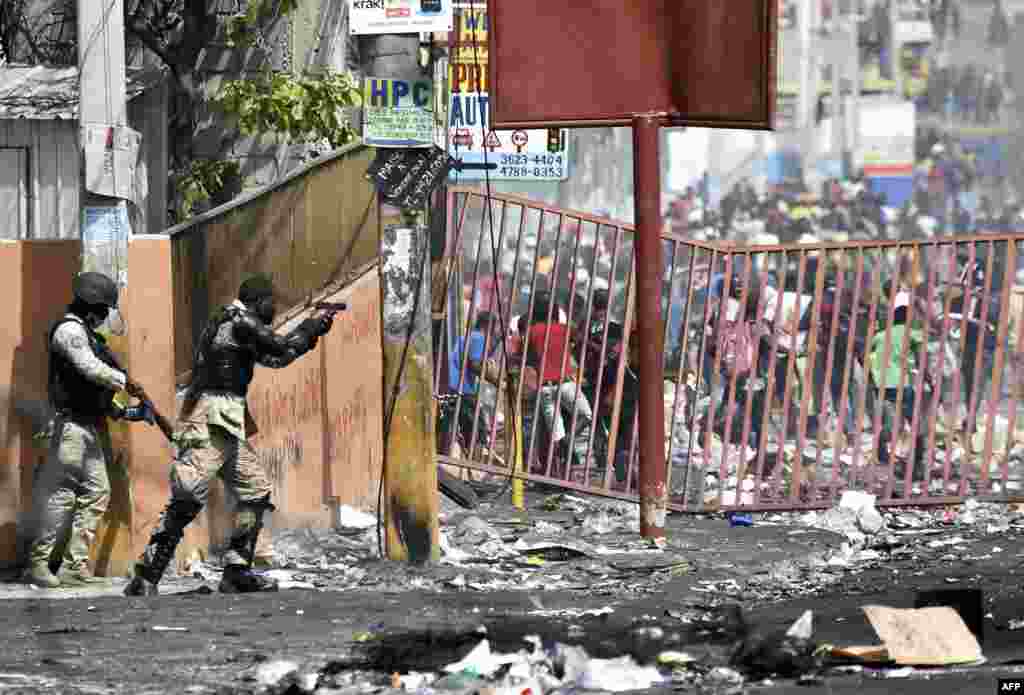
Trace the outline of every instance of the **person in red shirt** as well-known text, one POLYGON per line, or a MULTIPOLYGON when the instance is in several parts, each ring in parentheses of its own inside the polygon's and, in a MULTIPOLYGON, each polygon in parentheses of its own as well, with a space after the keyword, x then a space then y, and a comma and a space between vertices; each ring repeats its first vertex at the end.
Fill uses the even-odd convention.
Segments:
POLYGON ((526 334, 527 364, 537 369, 539 382, 540 413, 552 440, 566 460, 571 452, 579 465, 585 463, 593 417, 591 405, 574 379, 577 367, 573 354, 570 325, 558 321, 550 295, 540 293, 535 299, 529 328, 526 334), (567 431, 575 416, 575 429, 571 434, 567 431))

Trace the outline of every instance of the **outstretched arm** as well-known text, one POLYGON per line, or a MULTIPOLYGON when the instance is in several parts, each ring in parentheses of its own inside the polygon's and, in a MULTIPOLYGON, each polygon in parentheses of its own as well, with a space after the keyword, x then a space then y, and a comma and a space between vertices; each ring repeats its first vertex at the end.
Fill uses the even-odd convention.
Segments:
POLYGON ((256 356, 257 361, 260 365, 273 368, 283 368, 314 348, 319 337, 329 331, 333 321, 330 316, 304 319, 293 331, 283 335, 276 333, 253 317, 245 316, 234 325, 234 337, 242 345, 250 349, 256 356))

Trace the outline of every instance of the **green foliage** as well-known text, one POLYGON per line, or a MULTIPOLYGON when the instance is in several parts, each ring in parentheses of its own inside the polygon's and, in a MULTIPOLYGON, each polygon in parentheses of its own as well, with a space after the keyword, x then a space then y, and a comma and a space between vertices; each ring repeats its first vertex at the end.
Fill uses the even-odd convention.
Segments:
POLYGON ((328 71, 322 75, 295 76, 287 73, 268 73, 255 80, 233 80, 225 84, 215 101, 225 113, 236 118, 243 135, 253 135, 269 131, 281 134, 295 141, 313 141, 325 139, 335 148, 352 141, 357 135, 346 114, 346 110, 361 103, 360 90, 351 74, 328 71))
POLYGON ((299 0, 249 0, 244 13, 236 14, 229 19, 226 27, 228 46, 246 46, 251 43, 255 32, 260 31, 262 26, 282 15, 288 14, 297 8, 299 0))
POLYGON ((240 175, 240 168, 238 162, 199 159, 191 162, 189 171, 183 175, 177 177, 177 189, 181 197, 181 201, 178 213, 178 220, 182 221, 190 217, 198 204, 208 201, 222 190, 229 179, 240 175))

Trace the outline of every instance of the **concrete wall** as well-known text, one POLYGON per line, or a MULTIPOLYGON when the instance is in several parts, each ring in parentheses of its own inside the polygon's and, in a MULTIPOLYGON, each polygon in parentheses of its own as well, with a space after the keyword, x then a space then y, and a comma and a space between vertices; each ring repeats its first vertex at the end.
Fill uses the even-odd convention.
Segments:
MULTIPOLYGON (((269 527, 330 526, 336 504, 366 507, 375 504, 382 459, 382 393, 383 373, 379 314, 380 288, 376 267, 342 286, 315 294, 317 300, 347 302, 350 310, 337 316, 333 332, 320 340, 317 349, 283 370, 258 368, 248 402, 259 432, 251 439, 274 484, 275 511, 269 527)), ((173 261, 176 238, 134 238, 129 247, 130 277, 147 279, 131 285, 125 308, 129 325, 130 369, 165 414, 174 419, 177 414, 175 387, 175 328, 192 317, 178 314, 178 304, 166 301, 180 277, 173 261)), ((169 495, 168 466, 173 454, 157 429, 136 425, 130 431, 131 511, 130 544, 107 540, 107 546, 132 550, 113 554, 104 570, 116 575, 125 572, 148 538, 169 495)), ((207 557, 210 547, 220 546, 230 526, 224 495, 215 494, 206 515, 190 528, 178 554, 179 565, 193 557, 207 557)), ((277 330, 286 332, 309 314, 299 307, 277 330)))
POLYGON ((364 173, 375 155, 374 149, 355 146, 341 149, 296 172, 279 183, 244 196, 200 216, 187 224, 171 228, 176 326, 175 363, 179 375, 190 368, 194 343, 213 310, 235 299, 240 282, 249 274, 263 271, 273 276, 281 307, 294 306, 331 284, 343 282, 376 259, 378 246, 377 213, 373 190, 364 173))
MULTIPOLYGON (((276 511, 269 523, 273 527, 330 526, 336 504, 373 507, 382 463, 382 365, 379 311, 381 290, 375 266, 344 285, 315 295, 316 300, 348 302, 350 310, 338 316, 333 331, 319 342, 317 349, 283 370, 259 369, 251 391, 250 409, 260 431, 251 441, 274 480, 276 511)), ((72 277, 81 263, 78 242, 0 242, 0 276, 10 309, 0 337, 0 361, 12 394, 36 403, 45 400, 47 330, 68 302, 72 277)), ((176 420, 175 325, 180 322, 176 303, 168 301, 175 283, 172 240, 165 236, 133 237, 127 251, 132 283, 121 301, 129 335, 110 339, 116 354, 167 417, 176 420)), ((174 453, 157 428, 138 424, 112 423, 115 457, 111 470, 112 502, 99 528, 92 556, 97 574, 124 575, 145 544, 169 496, 169 466, 174 453)), ((12 410, 10 397, 0 398, 0 434, 6 444, 0 452, 0 566, 14 563, 17 552, 17 522, 30 505, 32 474, 45 455, 45 448, 32 443, 30 430, 12 410)), ((179 562, 207 555, 209 545, 218 545, 229 527, 222 501, 190 527, 177 555, 179 562)), ((287 330, 307 315, 299 308, 279 330, 287 330)))
POLYGON ((0 387, 4 392, 0 402, 0 436, 4 445, 0 448, 0 564, 12 563, 16 554, 16 525, 20 513, 27 511, 34 469, 46 452, 31 441, 31 427, 25 425, 12 409, 12 398, 40 401, 46 395, 46 338, 50 326, 63 312, 71 293, 71 280, 78 267, 81 247, 77 241, 38 241, 30 242, 0 241, 0 290, 5 299, 5 318, 0 329, 0 387))

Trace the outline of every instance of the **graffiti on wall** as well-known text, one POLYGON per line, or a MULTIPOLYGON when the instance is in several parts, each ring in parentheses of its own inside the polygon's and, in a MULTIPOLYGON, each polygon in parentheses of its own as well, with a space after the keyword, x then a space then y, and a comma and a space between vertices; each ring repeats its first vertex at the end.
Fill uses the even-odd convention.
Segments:
POLYGON ((380 325, 379 302, 367 301, 355 303, 351 301, 349 310, 338 317, 328 338, 332 343, 336 341, 342 350, 351 347, 359 346, 364 350, 368 340, 376 339, 379 346, 380 325))
POLYGON ((257 455, 273 486, 276 496, 282 496, 283 488, 289 466, 301 466, 303 459, 303 442, 297 432, 290 432, 274 446, 257 449, 257 455))
MULTIPOLYGON (((253 388, 250 392, 248 399, 251 414, 260 432, 267 434, 274 430, 282 428, 292 428, 315 418, 321 417, 322 407, 322 371, 320 366, 302 369, 301 377, 286 388, 281 388, 276 382, 261 388, 253 388)), ((311 355, 304 358, 316 364, 315 357, 311 355)))
MULTIPOLYGON (((329 429, 326 440, 328 460, 333 463, 335 470, 342 471, 369 470, 372 474, 379 469, 381 450, 380 432, 378 428, 372 426, 372 418, 378 410, 369 405, 369 393, 365 387, 360 386, 355 389, 347 400, 331 413, 329 429)), ((343 478, 339 483, 345 483, 343 478)))

